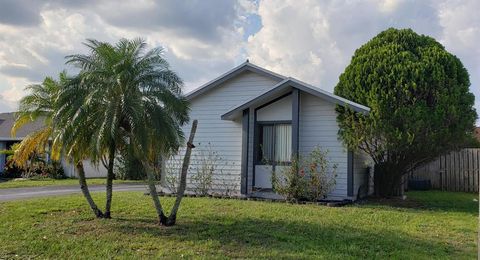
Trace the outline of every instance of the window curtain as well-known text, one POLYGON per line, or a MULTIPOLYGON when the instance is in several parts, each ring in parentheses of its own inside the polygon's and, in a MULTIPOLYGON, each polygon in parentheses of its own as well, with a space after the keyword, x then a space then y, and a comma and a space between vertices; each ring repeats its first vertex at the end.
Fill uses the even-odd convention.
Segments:
POLYGON ((261 149, 262 149, 262 156, 261 160, 264 162, 269 163, 273 160, 273 126, 269 125, 264 125, 263 128, 262 139, 263 141, 261 149))
POLYGON ((278 162, 290 162, 292 153, 292 138, 291 125, 289 124, 278 124, 275 128, 275 161, 278 162))

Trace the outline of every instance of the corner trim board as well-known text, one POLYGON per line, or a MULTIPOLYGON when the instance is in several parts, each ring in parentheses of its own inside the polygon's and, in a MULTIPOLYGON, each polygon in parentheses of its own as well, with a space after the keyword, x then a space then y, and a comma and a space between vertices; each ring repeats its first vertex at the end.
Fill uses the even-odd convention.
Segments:
POLYGON ((248 156, 249 142, 249 120, 250 108, 243 110, 242 125, 242 156, 241 171, 242 175, 241 180, 241 194, 247 194, 248 192, 248 160, 249 154, 248 156))
POLYGON ((298 157, 299 153, 299 114, 300 106, 299 108, 300 102, 300 91, 296 88, 294 88, 292 92, 292 146, 293 156, 298 157))

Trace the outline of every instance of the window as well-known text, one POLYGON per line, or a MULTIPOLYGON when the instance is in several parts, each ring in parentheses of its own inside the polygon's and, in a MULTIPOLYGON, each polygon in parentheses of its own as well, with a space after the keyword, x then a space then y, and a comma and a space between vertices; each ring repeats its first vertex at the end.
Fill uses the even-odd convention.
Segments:
POLYGON ((277 123, 263 124, 259 123, 259 137, 257 158, 257 162, 263 164, 272 164, 272 162, 279 163, 289 163, 291 158, 292 152, 292 135, 291 124, 283 123, 277 123))

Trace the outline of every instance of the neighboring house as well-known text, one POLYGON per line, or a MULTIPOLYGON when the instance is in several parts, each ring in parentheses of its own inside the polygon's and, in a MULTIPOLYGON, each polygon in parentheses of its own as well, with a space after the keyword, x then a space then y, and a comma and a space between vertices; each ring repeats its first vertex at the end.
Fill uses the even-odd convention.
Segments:
MULTIPOLYGON (((15 119, 14 116, 15 116, 13 112, 9 113, 0 113, 0 150, 5 150, 10 149, 13 144, 20 142, 29 134, 33 132, 42 128, 43 124, 42 120, 37 120, 33 122, 28 123, 20 128, 16 133, 15 137, 12 137, 11 132, 15 119)), ((106 170, 101 164, 98 168, 86 161, 84 164, 86 176, 87 178, 100 177, 106 177, 106 170)), ((62 159, 62 164, 65 174, 70 177, 77 177, 74 167, 62 159)), ((6 157, 4 154, 0 154, 0 173, 3 172, 6 161, 6 157)))
MULTIPOLYGON (((30 123, 26 124, 25 126, 18 130, 15 137, 12 137, 11 130, 15 121, 14 113, 0 113, 0 150, 6 150, 10 149, 12 145, 19 142, 24 138, 30 133, 42 128, 43 126, 42 121, 37 121, 30 123)), ((0 153, 0 172, 4 172, 3 171, 6 161, 6 155, 0 153)))
MULTIPOLYGON (((356 199, 359 190, 366 190, 369 185, 369 176, 368 167, 371 163, 367 156, 360 153, 353 153, 347 150, 338 137, 339 127, 336 120, 335 105, 347 106, 361 113, 369 113, 369 108, 292 78, 280 75, 247 62, 246 62, 186 95, 191 103, 190 118, 199 120, 194 142, 196 146, 192 153, 200 153, 208 145, 218 154, 217 169, 213 175, 214 189, 221 190, 227 186, 234 187, 234 192, 248 195, 258 191, 267 191, 272 188, 271 177, 273 171, 279 172, 281 165, 289 162, 292 154, 307 154, 317 146, 324 150, 328 150, 331 162, 338 165, 336 184, 328 199, 356 199)), ((191 168, 201 166, 202 162, 192 159, 191 168)), ((191 127, 186 124, 184 131, 187 138, 191 127)), ((192 189, 193 183, 189 183, 189 188, 192 189)))
POLYGON ((474 132, 474 136, 476 139, 477 140, 480 142, 480 127, 476 126, 474 132))

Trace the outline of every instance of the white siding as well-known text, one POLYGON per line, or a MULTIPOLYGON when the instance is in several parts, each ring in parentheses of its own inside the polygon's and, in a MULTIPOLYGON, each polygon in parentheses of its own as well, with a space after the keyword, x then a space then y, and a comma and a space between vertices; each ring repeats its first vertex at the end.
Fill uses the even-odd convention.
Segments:
MULTIPOLYGON (((267 77, 251 72, 245 72, 236 77, 191 100, 191 108, 190 117, 191 121, 198 119, 198 126, 194 141, 196 147, 191 154, 199 153, 202 148, 209 145, 216 151, 221 159, 217 168, 223 169, 214 173, 214 189, 222 190, 228 185, 230 189, 234 188, 239 194, 240 188, 242 144, 242 120, 241 116, 235 121, 221 120, 221 115, 233 108, 257 96, 263 92, 271 88, 278 82, 267 77)), ((190 132, 191 124, 187 124, 183 129, 187 139, 190 132)), ((201 164, 197 161, 191 160, 191 169, 201 164)), ((250 119, 250 125, 253 125, 253 116, 250 119)), ((183 158, 183 149, 179 158, 183 158)), ((193 188, 190 182, 189 188, 193 188)), ((249 136, 253 141, 253 136, 249 136)), ((250 176, 248 181, 251 181, 250 176)))
POLYGON ((339 128, 336 119, 335 105, 307 93, 301 92, 300 100, 299 135, 299 149, 300 154, 307 154, 313 150, 318 145, 322 150, 328 150, 328 155, 331 162, 337 165, 337 175, 336 186, 329 196, 330 199, 342 199, 347 198, 347 173, 348 155, 346 149, 338 138, 338 132, 339 128))
POLYGON ((292 120, 292 101, 291 94, 267 106, 257 110, 257 121, 273 121, 292 120))
MULTIPOLYGON (((97 167, 90 163, 91 162, 87 160, 83 162, 84 166, 85 174, 86 178, 106 178, 107 176, 107 169, 101 164, 97 167)), ((74 178, 78 178, 78 175, 73 165, 65 161, 67 160, 62 159, 61 164, 64 170, 65 175, 68 177, 74 178)))
MULTIPOLYGON (((359 150, 354 153, 354 161, 353 165, 354 179, 354 195, 356 199, 357 197, 360 186, 364 185, 363 190, 368 188, 370 193, 374 190, 370 186, 370 182, 373 175, 368 175, 373 173, 373 162, 370 156, 363 151, 359 150)), ((365 195, 361 194, 363 196, 365 195)))

